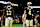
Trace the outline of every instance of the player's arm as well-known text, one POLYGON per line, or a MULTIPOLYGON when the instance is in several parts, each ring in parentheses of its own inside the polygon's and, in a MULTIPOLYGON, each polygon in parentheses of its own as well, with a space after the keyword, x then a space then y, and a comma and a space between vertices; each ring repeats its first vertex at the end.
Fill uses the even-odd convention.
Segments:
POLYGON ((35 16, 34 20, 36 23, 36 20, 38 16, 35 16))
POLYGON ((34 21, 36 22, 37 15, 36 17, 35 15, 34 21))
POLYGON ((24 17, 25 19, 26 10, 27 8, 25 6, 24 11, 24 13, 22 17, 22 22, 25 21, 24 17))
POLYGON ((13 18, 14 16, 14 9, 13 11, 13 18))
POLYGON ((5 9, 1 10, 0 11, 1 13, 2 11, 4 16, 5 12, 5 9))
POLYGON ((13 23, 15 19, 14 18, 14 9, 13 10, 13 18, 14 20, 13 21, 13 23))
POLYGON ((6 18, 5 13, 5 9, 3 9, 3 14, 4 18, 6 18))
POLYGON ((23 21, 24 17, 22 17, 22 18, 22 23, 24 20, 23 21))
POLYGON ((23 18, 25 18, 25 14, 23 14, 22 18, 22 22, 26 20, 23 18))
POLYGON ((22 17, 22 22, 26 20, 24 19, 25 17, 27 7, 24 8, 24 13, 22 17))
POLYGON ((5 13, 5 9, 3 9, 3 16, 5 13))

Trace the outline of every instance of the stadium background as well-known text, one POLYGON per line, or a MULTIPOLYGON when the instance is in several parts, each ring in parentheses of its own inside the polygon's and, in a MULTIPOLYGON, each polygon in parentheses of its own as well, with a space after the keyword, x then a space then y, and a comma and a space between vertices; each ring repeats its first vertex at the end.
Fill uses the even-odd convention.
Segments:
MULTIPOLYGON (((39 2, 40 3, 40 1, 39 0, 11 0, 11 1, 10 0, 6 0, 6 1, 10 1, 10 2, 18 4, 19 6, 17 7, 12 6, 14 9, 15 12, 14 12, 15 17, 17 16, 17 18, 14 18, 18 20, 19 17, 19 23, 18 22, 16 23, 14 22, 13 27, 19 27, 19 26, 22 27, 22 17, 21 17, 24 11, 24 7, 27 7, 27 2, 31 1, 33 3, 32 6, 40 6, 39 2), (18 25, 20 25, 18 26, 18 25)), ((5 4, 0 4, 0 10, 3 10, 3 7, 6 6, 5 4)), ((2 14, 3 12, 0 12, 0 16, 2 16, 2 14)), ((1 26, 3 27, 4 25, 1 26)), ((3 23, 3 24, 5 24, 3 23)), ((36 9, 37 10, 37 9, 36 9)))

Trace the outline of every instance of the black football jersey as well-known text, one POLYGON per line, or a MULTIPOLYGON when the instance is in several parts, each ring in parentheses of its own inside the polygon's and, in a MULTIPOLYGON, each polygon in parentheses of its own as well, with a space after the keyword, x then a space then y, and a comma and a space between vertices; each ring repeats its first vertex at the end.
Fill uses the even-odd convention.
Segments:
POLYGON ((27 17, 25 18, 29 20, 30 20, 34 18, 34 16, 33 9, 29 8, 32 10, 28 10, 28 8, 23 9, 26 10, 27 17))
POLYGON ((13 17, 13 8, 9 9, 9 10, 5 7, 4 6, 5 12, 5 16, 8 17, 13 17))

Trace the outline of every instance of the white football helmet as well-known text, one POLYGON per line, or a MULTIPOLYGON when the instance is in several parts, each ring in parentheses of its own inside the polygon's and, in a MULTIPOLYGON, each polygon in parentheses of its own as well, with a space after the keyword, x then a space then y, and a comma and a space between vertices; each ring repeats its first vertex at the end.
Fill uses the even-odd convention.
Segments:
POLYGON ((32 5, 32 2, 27 2, 27 6, 32 5))

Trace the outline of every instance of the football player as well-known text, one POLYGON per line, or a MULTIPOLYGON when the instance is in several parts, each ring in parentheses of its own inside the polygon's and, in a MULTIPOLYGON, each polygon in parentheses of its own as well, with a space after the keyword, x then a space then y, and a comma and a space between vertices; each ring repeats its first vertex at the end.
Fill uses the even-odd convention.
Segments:
POLYGON ((33 15, 34 17, 32 10, 33 10, 31 6, 32 4, 32 2, 27 2, 27 6, 29 7, 26 8, 27 12, 26 14, 27 14, 26 20, 26 24, 28 25, 25 26, 29 27, 30 24, 30 27, 33 27, 33 15))
POLYGON ((3 15, 5 11, 5 17, 6 15, 5 22, 5 27, 12 27, 13 17, 13 12, 14 14, 13 10, 15 10, 10 6, 12 5, 8 3, 7 6, 6 5, 3 9, 3 15))

